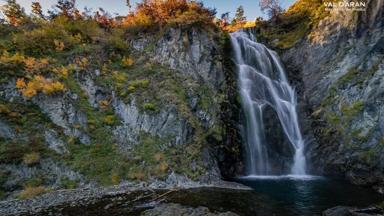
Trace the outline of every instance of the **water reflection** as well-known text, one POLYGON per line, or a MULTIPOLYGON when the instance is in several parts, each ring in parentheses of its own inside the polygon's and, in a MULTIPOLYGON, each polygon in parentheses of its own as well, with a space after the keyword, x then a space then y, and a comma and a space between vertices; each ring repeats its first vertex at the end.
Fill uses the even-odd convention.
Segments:
POLYGON ((240 178, 238 181, 255 189, 256 192, 263 194, 275 201, 284 212, 284 215, 321 215, 321 212, 328 208, 341 205, 364 207, 383 200, 383 197, 372 190, 351 185, 345 182, 321 178, 305 178, 301 179, 297 178, 281 177, 267 178, 240 178))

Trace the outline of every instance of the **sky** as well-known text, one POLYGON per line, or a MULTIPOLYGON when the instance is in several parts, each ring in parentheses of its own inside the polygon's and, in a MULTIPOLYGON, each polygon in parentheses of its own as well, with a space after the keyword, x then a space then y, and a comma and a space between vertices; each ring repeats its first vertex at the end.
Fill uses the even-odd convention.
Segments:
MULTIPOLYGON (((267 16, 261 12, 259 8, 259 0, 203 0, 205 6, 212 8, 216 8, 218 16, 223 13, 230 12, 230 16, 233 17, 238 6, 241 5, 245 8, 245 14, 248 20, 252 20, 260 16, 265 18, 267 16)), ((117 13, 118 14, 123 15, 127 14, 128 10, 125 0, 77 0, 77 4, 78 8, 83 8, 86 6, 95 10, 101 7, 113 15, 117 13)), ((36 0, 40 2, 44 10, 47 11, 53 5, 58 1, 56 0, 36 0)), ((30 7, 32 0, 15 0, 25 8, 26 12, 30 13, 30 7)), ((295 0, 280 0, 281 5, 284 9, 290 6, 295 0)), ((137 2, 139 2, 142 0, 131 0, 131 4, 133 5, 137 2)), ((0 5, 4 4, 5 0, 0 0, 0 5)))

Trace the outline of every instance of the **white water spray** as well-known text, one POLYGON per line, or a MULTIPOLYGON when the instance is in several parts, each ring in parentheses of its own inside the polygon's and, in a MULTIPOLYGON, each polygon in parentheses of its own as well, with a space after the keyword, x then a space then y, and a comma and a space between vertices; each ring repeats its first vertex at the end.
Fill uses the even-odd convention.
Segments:
POLYGON ((298 175, 306 175, 306 162, 304 154, 304 141, 299 126, 296 108, 297 104, 296 93, 289 84, 285 75, 285 72, 276 53, 257 42, 252 34, 246 31, 239 31, 231 34, 231 40, 235 55, 235 62, 238 68, 238 81, 239 89, 242 100, 242 105, 245 116, 245 134, 246 150, 248 157, 247 166, 249 175, 270 175, 270 165, 269 165, 263 121, 263 110, 268 106, 273 108, 277 114, 285 134, 295 151, 293 165, 291 169, 291 174, 298 175))

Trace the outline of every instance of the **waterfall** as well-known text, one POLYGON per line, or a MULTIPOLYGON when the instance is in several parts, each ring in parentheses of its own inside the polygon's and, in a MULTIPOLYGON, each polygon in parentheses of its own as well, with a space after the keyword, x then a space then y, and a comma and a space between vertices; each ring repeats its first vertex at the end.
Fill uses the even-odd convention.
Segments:
POLYGON ((263 44, 257 43, 253 34, 243 30, 231 34, 231 40, 235 56, 234 60, 237 66, 238 72, 238 83, 239 91, 242 101, 242 107, 245 115, 244 128, 244 136, 247 158, 247 171, 249 175, 271 175, 270 166, 267 150, 267 145, 264 125, 263 122, 263 112, 267 107, 271 107, 276 113, 286 136, 295 151, 290 174, 299 175, 306 175, 306 163, 304 153, 304 141, 300 130, 296 108, 297 104, 296 94, 293 88, 290 86, 281 63, 277 54, 273 51, 266 48, 263 44))

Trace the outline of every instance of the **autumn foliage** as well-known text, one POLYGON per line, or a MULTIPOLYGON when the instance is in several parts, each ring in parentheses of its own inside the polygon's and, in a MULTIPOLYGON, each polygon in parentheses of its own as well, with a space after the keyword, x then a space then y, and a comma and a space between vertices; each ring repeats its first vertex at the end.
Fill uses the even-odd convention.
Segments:
POLYGON ((42 76, 37 76, 33 77, 33 79, 27 82, 26 82, 24 78, 19 78, 16 82, 16 86, 21 92, 25 97, 30 98, 36 95, 37 95, 37 93, 41 92, 48 95, 52 94, 56 92, 62 92, 65 88, 63 84, 57 81, 54 81, 50 79, 47 79, 42 76))
MULTIPOLYGON (((206 8, 200 1, 184 0, 144 0, 136 5, 135 9, 125 17, 113 17, 101 8, 96 11, 81 11, 76 8, 76 0, 60 0, 46 13, 42 12, 42 7, 38 1, 31 1, 32 15, 27 15, 22 7, 14 0, 7 0, 5 6, 1 9, 6 18, 1 27, 11 29, 12 34, 5 34, 7 38, 0 39, 0 46, 4 51, 0 52, 0 67, 9 77, 16 78, 16 86, 20 93, 27 98, 31 98, 41 93, 49 95, 71 89, 68 79, 90 70, 94 70, 98 67, 101 75, 111 74, 118 83, 124 83, 127 78, 115 68, 128 69, 133 67, 135 63, 134 57, 130 53, 126 39, 130 32, 144 32, 148 30, 157 30, 175 26, 197 24, 204 26, 213 26, 216 12, 212 9, 206 8)), ((130 89, 138 87, 132 83, 130 89)))
POLYGON ((211 24, 213 20, 216 13, 215 10, 209 9, 204 7, 203 3, 194 1, 184 0, 167 0, 163 1, 155 0, 146 0, 141 3, 137 4, 136 11, 129 14, 124 21, 124 25, 128 27, 160 27, 164 26, 168 24, 190 24, 194 23, 207 24, 211 24))

